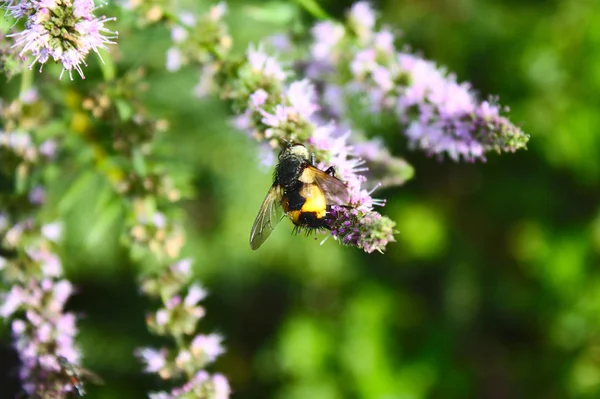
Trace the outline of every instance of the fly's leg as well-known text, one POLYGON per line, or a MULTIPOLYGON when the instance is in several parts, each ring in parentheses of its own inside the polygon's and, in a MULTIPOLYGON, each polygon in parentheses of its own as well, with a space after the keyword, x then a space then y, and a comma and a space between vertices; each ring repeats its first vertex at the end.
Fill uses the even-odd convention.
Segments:
MULTIPOLYGON (((327 170, 323 171, 327 174, 331 176, 335 177, 335 170, 333 166, 330 166, 327 170)), ((311 156, 311 165, 313 165, 313 167, 316 163, 316 158, 314 153, 312 153, 311 156)))

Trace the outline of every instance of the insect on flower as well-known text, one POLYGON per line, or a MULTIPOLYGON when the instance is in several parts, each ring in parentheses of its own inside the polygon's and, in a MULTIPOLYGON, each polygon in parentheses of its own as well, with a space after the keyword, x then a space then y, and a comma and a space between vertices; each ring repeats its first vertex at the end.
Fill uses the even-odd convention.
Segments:
POLYGON ((304 228, 309 230, 314 229, 328 228, 327 217, 332 205, 347 206, 349 201, 349 195, 347 187, 342 181, 335 177, 333 166, 323 171, 314 166, 315 160, 304 145, 296 143, 287 145, 279 155, 279 162, 275 170, 273 183, 266 197, 263 202, 252 228, 250 238, 250 246, 253 251, 257 249, 265 242, 285 213, 295 225, 297 230, 304 228))
POLYGON ((69 360, 62 356, 58 356, 58 360, 64 374, 69 380, 74 390, 79 397, 83 397, 86 393, 82 379, 84 378, 95 384, 103 384, 102 378, 90 371, 73 364, 69 360))

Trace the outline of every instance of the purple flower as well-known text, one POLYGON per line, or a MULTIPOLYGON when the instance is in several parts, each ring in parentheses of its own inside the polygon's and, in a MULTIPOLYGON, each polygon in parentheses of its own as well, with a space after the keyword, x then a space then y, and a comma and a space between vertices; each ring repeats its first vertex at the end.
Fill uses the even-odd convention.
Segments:
POLYGON ((16 285, 11 288, 11 290, 1 296, 2 300, 0 306, 0 317, 7 318, 11 317, 13 313, 19 309, 21 305, 25 302, 26 298, 26 294, 22 287, 16 285))
POLYGON ((184 304, 189 307, 195 306, 198 302, 202 300, 206 297, 207 293, 199 284, 193 284, 188 288, 188 292, 184 300, 184 304))
POLYGON ((197 335, 192 341, 190 348, 191 352, 196 356, 204 355, 208 362, 212 362, 220 355, 225 351, 221 343, 223 339, 220 335, 214 334, 208 335, 197 335))
POLYGON ((376 19, 374 11, 369 3, 362 1, 363 2, 358 2, 353 5, 348 13, 348 21, 359 37, 359 38, 366 39, 370 36, 375 25, 376 19))
POLYGON ((480 102, 467 83, 458 83, 455 76, 431 62, 409 53, 395 51, 394 38, 389 29, 375 30, 375 14, 368 3, 360 2, 355 4, 349 12, 345 26, 327 22, 318 23, 313 29, 313 60, 307 68, 309 74, 324 83, 322 104, 332 104, 331 99, 325 97, 330 90, 327 86, 333 86, 337 96, 336 114, 343 115, 349 108, 343 104, 349 98, 358 98, 366 107, 369 113, 394 113, 400 123, 403 134, 408 138, 410 147, 421 149, 432 155, 445 154, 455 160, 463 159, 470 161, 477 159, 485 160, 485 153, 491 151, 513 151, 525 147, 528 137, 505 117, 501 116, 502 108, 486 101, 480 102), (349 68, 352 76, 341 82, 339 77, 344 75, 349 68), (339 34, 333 35, 334 30, 339 34))
POLYGON ((166 366, 167 360, 166 361, 167 352, 164 348, 159 350, 152 348, 139 348, 135 350, 135 354, 145 365, 144 371, 147 373, 157 373, 166 366))
POLYGON ((323 21, 316 24, 312 29, 312 34, 315 40, 311 48, 312 57, 317 61, 329 61, 327 62, 335 61, 335 56, 336 54, 333 50, 345 35, 344 27, 340 24, 335 23, 331 21, 323 21))
POLYGON ((250 67, 253 73, 257 75, 261 75, 265 78, 274 80, 277 82, 282 82, 286 79, 286 74, 281 66, 273 57, 269 56, 261 50, 252 47, 247 50, 246 56, 250 67))
POLYGON ((261 89, 259 89, 250 95, 250 107, 254 109, 262 107, 265 103, 268 98, 268 94, 265 90, 261 89))
POLYGON ((29 65, 30 69, 36 62, 42 66, 51 59, 62 64, 63 70, 60 76, 67 70, 71 79, 73 69, 84 79, 82 67, 86 65, 85 58, 91 50, 99 54, 99 49, 106 49, 108 44, 114 44, 117 35, 103 26, 107 22, 115 18, 96 18, 93 14, 95 7, 93 1, 89 0, 55 1, 23 0, 15 4, 11 3, 5 6, 8 14, 17 19, 26 18, 24 31, 9 35, 15 38, 14 47, 19 50, 22 57, 29 55, 34 59, 29 65))
POLYGON ((206 371, 202 370, 194 375, 190 380, 183 385, 174 389, 170 392, 161 391, 149 394, 150 399, 175 399, 192 397, 196 398, 219 399, 228 399, 231 392, 229 385, 225 377, 220 374, 216 374, 211 377, 206 371))
POLYGON ((306 78, 305 80, 292 82, 289 87, 287 94, 289 101, 295 112, 303 118, 308 120, 315 111, 319 108, 315 101, 316 96, 312 84, 306 78))
POLYGON ((175 263, 170 266, 171 271, 175 274, 180 276, 184 279, 190 278, 191 274, 191 267, 193 260, 190 258, 184 258, 175 263))
POLYGON ((177 48, 171 47, 167 51, 166 69, 170 72, 174 72, 180 69, 182 65, 182 56, 181 51, 177 48))

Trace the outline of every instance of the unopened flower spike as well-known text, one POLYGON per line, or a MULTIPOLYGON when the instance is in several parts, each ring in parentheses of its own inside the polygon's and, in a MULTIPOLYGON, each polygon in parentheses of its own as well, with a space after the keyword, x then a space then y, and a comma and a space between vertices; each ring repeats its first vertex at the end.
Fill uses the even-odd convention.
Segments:
POLYGON ((61 63, 63 67, 60 78, 66 70, 72 80, 73 69, 84 79, 83 66, 87 66, 85 59, 90 51, 96 52, 101 59, 99 50, 106 49, 108 44, 113 44, 118 35, 104 26, 106 22, 113 21, 115 17, 94 17, 94 11, 100 7, 95 5, 93 0, 56 0, 46 1, 23 0, 6 2, 2 7, 6 9, 6 14, 16 19, 25 19, 25 30, 10 35, 15 41, 12 47, 19 52, 19 57, 32 57, 29 68, 39 62, 41 71, 44 64, 51 60, 61 63))

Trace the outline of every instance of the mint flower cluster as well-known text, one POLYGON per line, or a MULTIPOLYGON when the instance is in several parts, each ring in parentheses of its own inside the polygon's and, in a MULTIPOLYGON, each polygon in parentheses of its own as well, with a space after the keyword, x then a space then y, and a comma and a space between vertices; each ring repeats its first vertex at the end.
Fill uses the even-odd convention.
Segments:
POLYGON ((45 192, 39 175, 43 165, 51 161, 56 154, 56 143, 52 140, 37 141, 25 128, 36 129, 48 123, 45 117, 44 106, 35 90, 31 89, 12 102, 0 104, 0 172, 17 183, 17 192, 10 196, 1 196, 0 229, 0 247, 3 251, 0 260, 1 282, 0 287, 0 318, 12 329, 13 345, 20 358, 21 365, 18 373, 25 393, 33 397, 65 398, 76 389, 63 365, 64 361, 74 366, 80 363, 81 353, 75 342, 77 331, 75 314, 65 311, 65 305, 73 290, 72 284, 64 278, 61 260, 55 251, 62 234, 61 222, 44 223, 36 219, 35 213, 45 202, 45 192))
POLYGON ((457 83, 456 77, 433 63, 412 53, 397 51, 394 45, 395 37, 388 28, 376 30, 376 14, 367 2, 358 2, 351 8, 344 23, 329 21, 319 22, 312 30, 311 56, 306 71, 308 75, 325 85, 322 102, 332 104, 331 97, 336 96, 335 111, 345 116, 355 110, 365 109, 374 114, 386 112, 395 116, 410 146, 421 149, 432 155, 447 154, 451 159, 473 161, 477 159, 485 160, 485 154, 490 151, 502 152, 507 151, 512 152, 525 147, 529 137, 502 115, 503 108, 492 100, 480 102, 468 83, 457 83), (351 107, 351 102, 357 102, 359 107, 351 107))
MULTIPOLYGON (((250 46, 242 60, 232 59, 222 51, 224 38, 229 38, 220 19, 224 14, 224 9, 220 4, 209 12, 212 27, 211 32, 222 32, 210 41, 198 46, 189 46, 189 40, 174 40, 174 45, 167 54, 167 65, 179 64, 172 61, 173 54, 186 53, 186 60, 197 59, 203 71, 211 70, 210 77, 222 85, 217 88, 223 97, 231 101, 238 115, 235 119, 234 124, 269 151, 263 151, 266 163, 273 159, 273 152, 279 152, 289 142, 303 143, 314 154, 318 162, 316 166, 323 169, 333 166, 338 177, 346 183, 350 196, 349 206, 357 211, 349 213, 330 213, 331 224, 349 223, 358 236, 349 238, 343 230, 332 231, 332 235, 343 244, 356 246, 368 252, 383 251, 388 242, 394 241, 394 222, 373 210, 374 205, 383 205, 385 201, 371 198, 372 191, 365 188, 366 177, 360 173, 366 171, 364 161, 355 155, 350 132, 343 129, 335 119, 324 121, 317 112, 320 108, 314 86, 308 79, 287 80, 293 75, 292 70, 286 70, 275 57, 267 52, 263 46, 250 46), (211 54, 212 58, 208 60, 201 54, 211 54)), ((171 32, 180 32, 175 37, 194 37, 189 33, 196 30, 195 26, 180 21, 171 32)), ((206 80, 206 76, 201 76, 200 87, 206 80)))
POLYGON ((63 68, 60 77, 67 71, 71 80, 73 69, 84 79, 82 67, 86 65, 85 58, 91 50, 99 54, 99 49, 106 49, 107 44, 112 44, 118 35, 103 25, 107 22, 116 18, 95 17, 93 13, 96 8, 93 0, 46 0, 42 1, 26 0, 2 1, 7 14, 17 20, 25 19, 25 30, 9 35, 16 41, 13 46, 19 53, 20 57, 31 57, 30 68, 36 63, 40 63, 40 71, 45 63, 51 60, 61 63, 63 68))
POLYGON ((148 329, 155 334, 172 338, 177 341, 178 352, 164 348, 159 349, 147 347, 140 348, 135 352, 145 365, 145 372, 158 374, 162 379, 169 380, 185 379, 185 383, 169 391, 163 391, 149 394, 151 399, 185 399, 189 398, 210 399, 225 399, 229 397, 230 389, 226 378, 219 374, 211 375, 203 369, 224 352, 222 337, 216 334, 195 334, 197 322, 205 315, 205 310, 198 303, 206 297, 206 292, 198 283, 192 283, 191 259, 183 259, 171 265, 158 276, 144 279, 141 284, 142 291, 150 297, 160 299, 163 305, 154 313, 147 316, 148 329))
POLYGON ((173 349, 140 347, 134 353, 145 364, 144 372, 156 374, 164 380, 182 382, 179 386, 166 391, 151 393, 150 398, 191 398, 226 399, 230 393, 227 379, 220 374, 210 375, 205 370, 224 350, 221 337, 215 334, 197 334, 197 325, 206 313, 199 303, 206 295, 205 291, 193 278, 191 259, 181 259, 181 250, 187 240, 182 220, 173 209, 173 203, 181 198, 184 189, 180 181, 176 181, 160 159, 158 140, 168 127, 167 121, 154 118, 144 107, 139 98, 145 94, 142 71, 135 70, 108 84, 101 84, 93 91, 85 94, 82 104, 91 119, 97 119, 103 134, 108 125, 113 140, 98 140, 95 131, 88 132, 86 145, 93 147, 103 156, 102 162, 108 166, 103 170, 113 189, 127 210, 121 242, 130 250, 132 258, 143 260, 148 274, 140 283, 142 293, 152 299, 160 301, 159 309, 147 316, 146 323, 152 333, 172 340, 173 349))

